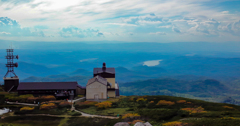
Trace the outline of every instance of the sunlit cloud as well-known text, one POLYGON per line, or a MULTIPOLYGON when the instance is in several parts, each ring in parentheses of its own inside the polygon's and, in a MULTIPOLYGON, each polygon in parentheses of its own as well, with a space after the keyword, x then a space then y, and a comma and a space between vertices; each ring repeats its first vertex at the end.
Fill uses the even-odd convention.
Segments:
POLYGON ((226 41, 240 41, 240 13, 236 7, 234 8, 228 5, 240 4, 240 1, 216 0, 186 0, 182 1, 176 0, 156 0, 134 0, 130 1, 126 0, 117 1, 111 0, 73 0, 69 1, 49 0, 0 0, 0 14, 1 18, 8 18, 10 22, 6 22, 0 21, 0 39, 13 39, 12 36, 21 37, 22 40, 30 40, 35 41, 36 39, 30 37, 42 37, 46 41, 58 41, 64 39, 64 40, 79 41, 79 38, 84 38, 85 41, 98 41, 100 37, 103 40, 132 41, 159 42, 157 37, 163 37, 160 35, 166 35, 171 37, 164 38, 165 42, 179 41, 226 41), (185 36, 189 36, 187 40, 185 36), (156 35, 154 38, 151 36, 156 35))

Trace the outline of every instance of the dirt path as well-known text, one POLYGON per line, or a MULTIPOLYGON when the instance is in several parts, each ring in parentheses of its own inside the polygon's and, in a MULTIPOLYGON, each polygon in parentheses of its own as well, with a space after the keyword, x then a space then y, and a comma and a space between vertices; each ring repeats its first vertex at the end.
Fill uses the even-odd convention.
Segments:
POLYGON ((24 105, 31 106, 38 106, 38 104, 34 104, 24 103, 10 102, 7 102, 5 103, 12 104, 24 105))
POLYGON ((82 115, 80 116, 89 117, 96 117, 103 118, 114 119, 118 119, 119 117, 108 116, 94 115, 88 114, 78 110, 76 110, 74 106, 73 107, 73 103, 72 106, 71 111, 75 111, 81 113, 82 115))
MULTIPOLYGON (((76 110, 74 106, 73 105, 72 103, 72 106, 71 111, 73 110, 82 114, 81 116, 77 116, 63 115, 58 115, 42 114, 27 114, 25 115, 32 116, 46 116, 61 117, 93 117, 91 118, 95 117, 102 118, 114 119, 118 119, 119 117, 108 116, 94 115, 89 114, 76 110)), ((17 104, 24 105, 33 106, 37 106, 39 105, 35 104, 21 103, 11 102, 6 102, 9 104, 17 104)), ((70 101, 70 100, 67 102, 73 102, 73 103, 75 102, 79 100, 86 98, 84 97, 82 98, 81 98, 74 100, 70 101)))
POLYGON ((114 119, 118 119, 119 117, 108 116, 94 115, 89 114, 76 110, 74 111, 78 112, 82 114, 82 116, 87 117, 94 117, 103 118, 114 119))
POLYGON ((85 99, 85 97, 81 97, 83 98, 79 98, 74 100, 68 100, 68 102, 72 102, 73 103, 80 100, 85 99))

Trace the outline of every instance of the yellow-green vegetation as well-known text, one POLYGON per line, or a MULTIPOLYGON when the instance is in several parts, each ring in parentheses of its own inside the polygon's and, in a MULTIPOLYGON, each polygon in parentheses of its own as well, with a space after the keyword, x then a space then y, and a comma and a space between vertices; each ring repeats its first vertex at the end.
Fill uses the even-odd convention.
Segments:
POLYGON ((86 101, 82 102, 79 102, 75 103, 75 108, 78 109, 89 108, 87 107, 96 106, 94 105, 98 103, 99 102, 92 101, 86 101))
POLYGON ((34 110, 34 107, 23 107, 19 110, 22 111, 29 111, 34 110))
POLYGON ((186 100, 180 100, 178 101, 176 102, 178 103, 186 103, 186 100))
POLYGON ((19 101, 17 102, 28 103, 34 103, 34 101, 36 102, 40 102, 47 101, 56 100, 56 98, 52 95, 43 96, 39 97, 35 97, 31 94, 22 95, 18 96, 17 93, 7 93, 9 94, 5 94, 5 99, 7 99, 9 101, 14 102, 19 101))
POLYGON ((231 109, 235 109, 233 107, 227 106, 223 106, 223 108, 231 109))
POLYGON ((65 118, 60 117, 56 117, 42 116, 8 116, 10 117, 5 117, 5 118, 0 120, 0 125, 3 126, 57 126, 59 125, 61 120, 65 118))
POLYGON ((133 125, 135 125, 135 123, 140 122, 144 123, 144 121, 142 120, 135 120, 131 122, 128 122, 128 124, 133 125))
POLYGON ((119 98, 110 98, 106 100, 109 101, 113 103, 114 102, 118 102, 119 100, 119 98))
POLYGON ((83 115, 81 113, 74 111, 68 111, 68 115, 74 116, 78 116, 83 115))
POLYGON ((141 120, 145 122, 149 122, 154 125, 161 125, 172 126, 176 125, 181 126, 187 125, 196 126, 205 125, 214 126, 216 125, 223 126, 224 123, 226 126, 230 125, 235 125, 240 124, 240 106, 233 105, 229 104, 218 103, 214 103, 198 100, 179 97, 165 96, 131 96, 127 97, 120 97, 118 101, 112 102, 112 107, 104 109, 98 109, 97 106, 89 106, 85 108, 78 109, 86 113, 100 115, 111 115, 112 112, 115 117, 118 113, 122 120, 120 121, 129 122, 132 126, 134 120, 141 120), (134 113, 140 116, 130 116, 134 113), (209 120, 213 120, 212 122, 209 120))
POLYGON ((182 126, 187 125, 185 122, 185 124, 181 122, 177 121, 175 121, 171 122, 163 123, 163 126, 182 126))
POLYGON ((139 117, 141 116, 137 113, 126 113, 128 114, 124 114, 122 117, 122 119, 130 118, 139 117))
POLYGON ((39 99, 46 101, 56 100, 56 98, 52 95, 48 95, 46 96, 41 96, 39 99))
POLYGON ((113 104, 109 101, 104 101, 106 102, 103 102, 95 104, 95 106, 99 109, 106 109, 111 107, 112 105, 113 104))
MULTIPOLYGON (((61 117, 69 117, 67 118, 63 118, 59 120, 55 118, 55 124, 50 124, 54 126, 61 125, 65 126, 77 125, 80 119, 84 125, 88 125, 93 123, 105 125, 113 125, 117 122, 128 122, 132 125, 139 121, 146 122, 150 122, 154 126, 168 126, 175 125, 182 126, 186 125, 197 126, 216 126, 234 126, 240 124, 240 106, 233 105, 229 104, 218 103, 214 103, 198 100, 184 98, 180 97, 164 96, 126 96, 116 99, 110 99, 104 102, 99 103, 94 101, 88 101, 75 103, 75 108, 86 113, 97 115, 118 116, 121 118, 117 120, 90 118, 82 118, 78 113, 74 111, 70 111, 71 104, 65 101, 61 100, 52 100, 43 102, 40 106, 33 107, 29 107, 18 105, 8 105, 4 103, 1 105, 7 106, 11 106, 14 111, 14 115, 4 114, 5 119, 0 120, 0 124, 4 124, 10 122, 16 118, 17 121, 12 122, 13 125, 20 124, 31 124, 38 123, 42 125, 50 125, 49 123, 44 122, 40 122, 35 118, 30 118, 25 115, 28 114, 42 114, 61 115, 61 117), (18 117, 25 121, 21 122, 20 123, 20 119, 18 117), (22 115, 20 116, 13 116, 15 115, 22 115), (110 106, 107 104, 111 104, 110 106), (71 117, 75 116, 75 118, 71 117)), ((11 94, 6 94, 14 97, 17 95, 11 94)), ((28 96, 21 96, 21 98, 25 98, 28 96)), ((33 97, 28 97, 28 99, 35 98, 33 97)), ((4 96, 0 95, 1 99, 4 96)))
POLYGON ((119 115, 123 115, 128 113, 132 111, 129 111, 129 108, 110 108, 101 110, 97 110, 96 107, 93 106, 91 107, 83 109, 79 109, 82 111, 86 113, 100 115, 110 116, 108 115, 117 116, 119 113, 119 115))
POLYGON ((61 120, 58 126, 67 126, 64 124, 66 124, 69 119, 70 118, 66 117, 65 118, 61 120))
POLYGON ((156 104, 159 105, 174 105, 175 103, 175 102, 163 100, 161 100, 156 104))
POLYGON ((77 95, 77 98, 81 98, 85 96, 83 95, 77 95))
POLYGON ((10 93, 7 92, 0 92, 0 96, 2 93, 2 95, 6 95, 10 93))
POLYGON ((142 97, 141 97, 136 100, 137 102, 140 101, 146 101, 148 100, 142 97))
POLYGON ((40 107, 41 111, 43 109, 52 109, 57 107, 55 103, 49 103, 45 104, 42 104, 40 107))
POLYGON ((205 113, 208 111, 204 111, 204 107, 203 109, 200 105, 200 107, 194 108, 182 108, 181 110, 189 112, 189 114, 198 113, 205 113))
MULTIPOLYGON (((59 103, 59 106, 62 107, 71 106, 72 104, 66 101, 63 101, 59 103)), ((51 103, 51 102, 50 101, 50 103, 51 103)))

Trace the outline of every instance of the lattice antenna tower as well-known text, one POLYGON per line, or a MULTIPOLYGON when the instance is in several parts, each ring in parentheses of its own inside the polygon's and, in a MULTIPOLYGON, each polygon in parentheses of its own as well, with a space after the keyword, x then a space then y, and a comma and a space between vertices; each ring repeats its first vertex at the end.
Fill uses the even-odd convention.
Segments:
POLYGON ((6 49, 7 54, 8 55, 4 57, 7 59, 7 63, 6 66, 8 69, 8 70, 5 76, 4 75, 5 79, 9 73, 11 78, 12 76, 13 78, 12 74, 16 76, 14 77, 19 77, 15 74, 14 70, 14 67, 18 67, 18 63, 13 63, 14 58, 15 59, 18 59, 20 57, 17 55, 13 55, 14 49, 12 49, 12 43, 11 46, 9 49, 6 49))

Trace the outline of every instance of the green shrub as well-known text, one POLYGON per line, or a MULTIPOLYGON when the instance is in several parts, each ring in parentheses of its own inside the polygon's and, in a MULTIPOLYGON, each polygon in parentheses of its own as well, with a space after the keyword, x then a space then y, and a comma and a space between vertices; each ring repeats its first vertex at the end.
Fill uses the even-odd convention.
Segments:
POLYGON ((201 118, 203 119, 193 120, 188 120, 184 122, 191 123, 191 126, 238 126, 240 124, 240 120, 238 119, 230 119, 214 118, 201 118))
POLYGON ((83 95, 77 95, 77 98, 81 98, 85 96, 83 95))
POLYGON ((166 109, 162 108, 164 109, 139 109, 138 112, 141 116, 146 117, 152 118, 151 119, 156 121, 163 120, 169 120, 174 117, 178 115, 178 110, 172 109, 166 109))
POLYGON ((80 102, 75 104, 75 108, 77 109, 81 109, 88 108, 92 106, 93 106, 99 102, 91 101, 86 101, 84 102, 80 102))
POLYGON ((74 111, 72 111, 68 113, 69 115, 74 116, 78 116, 83 115, 81 113, 74 111))
POLYGON ((40 110, 36 108, 34 110, 30 111, 21 111, 17 110, 13 113, 17 115, 33 114, 44 114, 57 115, 61 115, 66 113, 68 111, 65 109, 56 109, 44 110, 40 110))
POLYGON ((68 101, 63 101, 58 104, 58 108, 71 108, 71 103, 67 102, 68 101))

